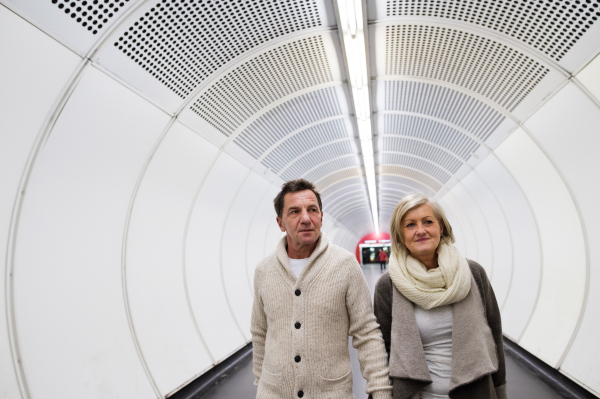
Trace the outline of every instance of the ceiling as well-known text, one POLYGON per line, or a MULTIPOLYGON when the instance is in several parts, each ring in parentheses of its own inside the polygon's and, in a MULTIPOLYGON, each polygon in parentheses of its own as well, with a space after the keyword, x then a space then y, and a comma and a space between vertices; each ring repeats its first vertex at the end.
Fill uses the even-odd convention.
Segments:
MULTIPOLYGON (((322 192, 325 212, 359 236, 372 232, 373 224, 353 109, 333 1, 316 0, 262 1, 258 2, 139 0, 47 0, 42 3, 25 0, 7 1, 24 16, 165 111, 258 172, 276 176, 283 181, 303 177, 314 182, 322 192)), ((433 1, 368 1, 365 7, 368 23, 368 54, 370 65, 379 223, 383 231, 388 231, 389 219, 400 197, 414 191, 439 196, 457 183, 591 59, 600 44, 600 1, 433 1)))

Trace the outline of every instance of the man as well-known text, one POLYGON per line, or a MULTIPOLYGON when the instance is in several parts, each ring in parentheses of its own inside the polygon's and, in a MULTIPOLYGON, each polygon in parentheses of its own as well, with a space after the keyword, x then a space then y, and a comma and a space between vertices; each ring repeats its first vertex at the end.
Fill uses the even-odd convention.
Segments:
POLYGON ((380 264, 380 270, 382 270, 386 269, 386 262, 388 259, 387 253, 382 249, 379 249, 379 252, 377 258, 380 264))
POLYGON ((275 252, 261 261, 257 267, 254 280, 254 299, 251 328, 253 339, 253 369, 258 387, 257 399, 286 399, 293 398, 344 399, 353 398, 352 385, 352 372, 348 347, 348 335, 353 337, 352 344, 357 349, 362 372, 367 381, 367 392, 375 399, 392 399, 386 353, 382 336, 372 310, 371 297, 360 267, 352 254, 328 242, 327 237, 320 231, 323 215, 320 196, 313 184, 303 179, 286 182, 274 201, 278 224, 282 232, 286 232, 275 252))

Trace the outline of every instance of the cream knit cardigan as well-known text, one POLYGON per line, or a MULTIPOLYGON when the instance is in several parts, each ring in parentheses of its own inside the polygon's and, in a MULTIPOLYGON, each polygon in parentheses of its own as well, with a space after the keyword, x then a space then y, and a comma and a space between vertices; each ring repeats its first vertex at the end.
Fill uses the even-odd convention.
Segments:
POLYGON ((251 327, 253 346, 253 369, 258 387, 257 399, 285 399, 301 397, 308 399, 352 399, 352 373, 348 345, 348 335, 353 336, 352 344, 357 350, 362 373, 367 381, 366 391, 376 399, 391 399, 391 387, 384 343, 372 309, 371 298, 363 273, 353 254, 330 243, 322 232, 319 241, 301 275, 297 278, 291 270, 286 248, 286 236, 279 243, 276 252, 263 259, 257 267, 254 280, 254 299, 251 327))

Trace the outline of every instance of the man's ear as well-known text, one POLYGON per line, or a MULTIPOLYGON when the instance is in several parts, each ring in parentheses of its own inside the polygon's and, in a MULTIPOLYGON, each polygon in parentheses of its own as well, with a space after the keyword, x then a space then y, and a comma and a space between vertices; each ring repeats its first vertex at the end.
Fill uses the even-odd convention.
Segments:
POLYGON ((277 215, 276 220, 278 225, 281 231, 284 232, 286 231, 281 218, 278 216, 277 215))

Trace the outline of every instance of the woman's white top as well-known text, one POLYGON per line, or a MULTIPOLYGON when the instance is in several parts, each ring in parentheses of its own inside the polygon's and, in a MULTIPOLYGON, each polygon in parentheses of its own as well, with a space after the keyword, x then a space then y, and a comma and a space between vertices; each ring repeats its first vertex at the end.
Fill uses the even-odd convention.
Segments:
POLYGON ((416 320, 424 350, 425 356, 429 370, 432 379, 432 383, 423 388, 420 394, 420 399, 435 399, 448 398, 451 375, 452 345, 452 305, 446 305, 427 310, 418 305, 414 304, 414 308, 416 320))
POLYGON ((292 270, 296 276, 297 277, 299 277, 304 268, 308 262, 309 258, 301 259, 291 259, 290 257, 290 265, 292 270))

